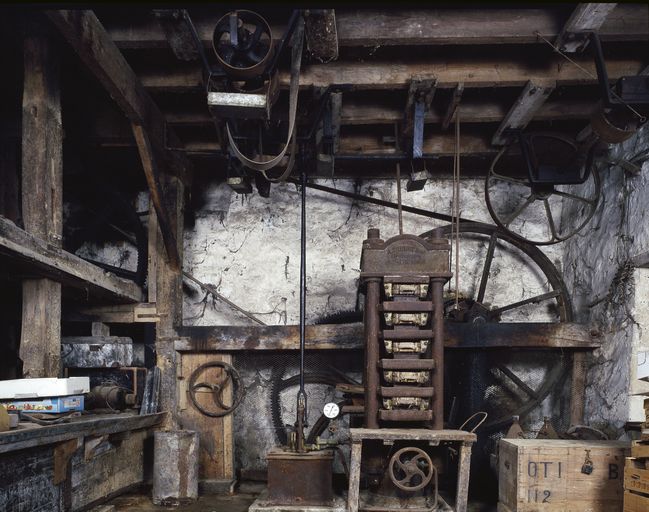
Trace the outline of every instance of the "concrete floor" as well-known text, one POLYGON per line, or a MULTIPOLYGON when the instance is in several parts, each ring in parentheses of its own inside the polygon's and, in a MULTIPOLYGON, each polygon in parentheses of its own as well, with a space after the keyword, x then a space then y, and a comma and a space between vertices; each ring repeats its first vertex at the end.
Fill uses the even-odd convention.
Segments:
MULTIPOLYGON (((235 495, 217 495, 201 496, 197 502, 190 505, 171 508, 153 505, 149 493, 138 492, 121 496, 110 501, 107 508, 102 509, 98 508, 96 512, 124 512, 128 511, 137 512, 246 512, 264 486, 260 484, 242 484, 235 495)), ((496 506, 473 502, 468 505, 468 512, 496 512, 496 506)))

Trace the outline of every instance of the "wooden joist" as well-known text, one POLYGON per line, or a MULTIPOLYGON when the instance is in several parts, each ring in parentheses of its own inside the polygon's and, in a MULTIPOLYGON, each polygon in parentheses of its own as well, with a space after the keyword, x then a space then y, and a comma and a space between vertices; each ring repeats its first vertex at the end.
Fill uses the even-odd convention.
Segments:
MULTIPOLYGON (((445 329, 445 347, 450 348, 561 348, 587 350, 598 347, 600 343, 598 333, 591 332, 585 325, 566 323, 561 324, 539 323, 506 323, 470 324, 446 322, 445 329)), ((299 350, 299 326, 230 326, 218 327, 186 326, 178 329, 179 338, 175 343, 175 350, 180 351, 230 351, 253 350, 299 350)), ((340 324, 324 325, 307 325, 306 330, 306 348, 314 350, 354 350, 363 348, 363 324, 340 324)))
POLYGON ((173 130, 166 127, 164 116, 146 91, 120 51, 114 44, 93 12, 86 10, 53 10, 47 12, 50 19, 57 27, 79 56, 82 61, 106 89, 133 125, 145 172, 163 236, 167 253, 173 268, 178 268, 179 264, 178 252, 174 250, 175 238, 158 186, 160 170, 170 169, 182 179, 186 180, 191 169, 191 163, 182 155, 171 155, 166 149, 167 143, 175 147, 181 146, 173 130))
MULTIPOLYGON (((437 89, 454 89, 459 81, 464 83, 465 89, 499 87, 523 87, 531 80, 554 80, 559 85, 597 84, 595 66, 592 58, 580 54, 575 59, 591 76, 558 56, 552 55, 552 49, 548 47, 548 58, 540 62, 528 63, 523 54, 516 60, 504 57, 493 59, 466 57, 447 60, 440 57, 428 57, 419 61, 395 63, 390 61, 356 62, 337 61, 326 64, 304 65, 300 80, 300 89, 307 90, 313 87, 339 86, 355 90, 375 90, 408 89, 412 76, 432 73, 437 77, 437 89)), ((186 92, 190 90, 198 92, 203 89, 201 72, 198 66, 179 62, 171 68, 142 67, 136 70, 143 84, 149 90, 159 92, 186 92)), ((640 58, 623 56, 607 59, 607 69, 611 82, 623 76, 636 75, 647 64, 640 58)), ((290 78, 288 70, 279 70, 280 87, 288 89, 290 78)))
POLYGON ((120 278, 92 264, 21 229, 7 219, 0 217, 0 254, 11 257, 12 261, 18 263, 29 275, 46 277, 72 287, 78 288, 99 296, 103 296, 119 302, 141 302, 143 298, 142 290, 134 282, 120 278))
MULTIPOLYGON (((474 8, 470 9, 404 9, 397 13, 392 10, 336 9, 336 24, 339 47, 365 46, 370 47, 405 45, 525 44, 538 43, 535 31, 552 39, 559 35, 563 21, 560 13, 552 9, 528 9, 504 8, 474 8)), ((116 45, 123 49, 144 49, 167 48, 168 44, 164 32, 152 17, 134 20, 128 17, 119 21, 107 22, 107 30, 116 45)), ((643 5, 619 5, 600 30, 604 40, 647 40, 646 10, 643 5)), ((192 17, 199 36, 206 48, 211 48, 213 27, 225 11, 216 11, 205 14, 192 11, 192 17)), ((281 38, 285 26, 273 24, 271 28, 276 39, 281 38)))
POLYGON ((520 94, 518 98, 501 123, 493 137, 492 142, 493 145, 504 145, 510 137, 506 134, 508 130, 520 130, 524 129, 534 116, 541 106, 547 99, 556 86, 555 81, 541 81, 535 80, 527 83, 520 94))
POLYGON ((573 52, 581 50, 587 45, 588 37, 588 32, 599 31, 604 24, 607 18, 612 12, 618 4, 614 3, 579 3, 564 26, 560 34, 555 41, 555 46, 562 51, 569 52, 573 52))

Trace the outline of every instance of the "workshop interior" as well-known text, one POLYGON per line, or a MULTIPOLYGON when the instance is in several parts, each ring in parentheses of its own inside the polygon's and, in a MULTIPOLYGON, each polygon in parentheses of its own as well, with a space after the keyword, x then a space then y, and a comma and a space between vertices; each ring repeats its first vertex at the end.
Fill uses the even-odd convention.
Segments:
POLYGON ((368 512, 649 512, 649 109, 649 7, 647 3, 342 4, 329 8, 270 4, 50 4, 9 4, 0 8, 3 75, 0 91, 0 511, 368 512))

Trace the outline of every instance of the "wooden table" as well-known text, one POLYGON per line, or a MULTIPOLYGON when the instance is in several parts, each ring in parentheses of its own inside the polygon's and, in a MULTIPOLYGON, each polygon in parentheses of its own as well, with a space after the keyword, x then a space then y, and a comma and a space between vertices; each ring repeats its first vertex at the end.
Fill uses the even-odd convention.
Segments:
POLYGON ((467 506, 471 448, 476 439, 476 434, 459 430, 400 429, 369 429, 359 428, 350 430, 350 437, 352 443, 348 498, 348 512, 358 512, 359 508, 360 480, 360 475, 363 441, 374 440, 379 440, 386 444, 391 444, 397 441, 427 442, 431 446, 438 446, 443 443, 458 446, 459 450, 458 477, 455 508, 455 512, 466 512, 467 506))

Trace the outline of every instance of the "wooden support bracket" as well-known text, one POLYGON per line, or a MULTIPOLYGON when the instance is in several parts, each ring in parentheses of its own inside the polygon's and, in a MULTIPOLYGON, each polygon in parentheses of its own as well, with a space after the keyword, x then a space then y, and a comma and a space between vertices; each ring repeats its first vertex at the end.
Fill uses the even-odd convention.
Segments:
POLYGON ((524 129, 534 116, 534 115, 547 99, 556 86, 556 82, 552 80, 530 80, 523 89, 520 95, 503 120, 493 137, 492 144, 500 146, 506 144, 509 138, 506 132, 509 130, 524 129))
POLYGON ((65 481, 67 477, 67 472, 69 461, 72 456, 81 445, 81 438, 75 438, 63 442, 57 445, 54 449, 54 469, 53 484, 58 485, 65 481))

